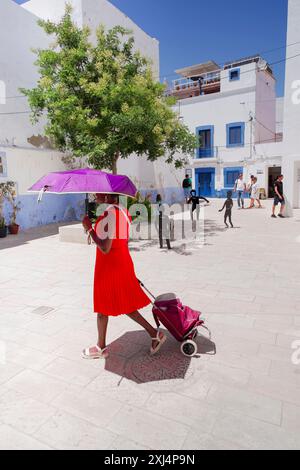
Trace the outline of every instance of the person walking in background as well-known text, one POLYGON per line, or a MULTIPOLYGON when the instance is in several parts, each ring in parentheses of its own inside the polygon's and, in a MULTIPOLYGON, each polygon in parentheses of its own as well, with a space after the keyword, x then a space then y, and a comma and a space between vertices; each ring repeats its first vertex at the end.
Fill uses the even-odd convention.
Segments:
POLYGON ((272 212, 272 218, 277 218, 277 217, 275 213, 276 208, 280 203, 281 207, 280 212, 278 215, 279 218, 285 218, 283 214, 283 213, 285 209, 286 202, 285 201, 283 187, 283 182, 284 176, 280 175, 277 179, 274 184, 275 195, 272 212))
POLYGON ((150 300, 143 291, 135 274, 134 267, 128 246, 129 234, 129 226, 131 219, 129 212, 119 204, 119 196, 110 194, 97 194, 97 204, 110 204, 105 212, 99 217, 94 228, 88 216, 85 216, 82 222, 84 228, 91 236, 97 247, 94 280, 94 311, 97 315, 98 341, 96 345, 83 351, 83 358, 88 359, 104 359, 108 357, 106 338, 108 322, 109 317, 116 317, 122 315, 126 315, 145 329, 151 338, 151 354, 156 354, 166 340, 166 336, 151 326, 141 315, 138 310, 150 304, 150 300))
POLYGON ((158 233, 159 237, 160 248, 163 249, 163 248, 165 238, 168 250, 172 250, 170 241, 171 235, 171 224, 170 219, 165 213, 165 209, 163 203, 162 198, 159 193, 156 198, 156 205, 157 205, 155 221, 155 227, 158 233))
POLYGON ((255 177, 253 177, 253 182, 251 188, 251 198, 250 205, 248 209, 251 209, 255 207, 255 202, 256 200, 258 204, 258 208, 262 208, 262 206, 259 197, 259 190, 258 179, 255 177))
POLYGON ((232 195, 232 191, 228 191, 227 194, 227 198, 222 208, 218 211, 221 212, 225 209, 224 220, 225 225, 227 228, 229 227, 227 221, 228 219, 232 228, 234 228, 232 221, 232 212, 233 204, 232 195))
POLYGON ((182 185, 184 191, 185 201, 187 202, 190 196, 190 193, 192 189, 192 181, 188 174, 187 174, 184 179, 182 185))
POLYGON ((249 197, 251 200, 252 186, 254 183, 254 178, 255 178, 253 174, 252 176, 251 174, 250 179, 247 185, 247 188, 246 188, 249 195, 249 197))
POLYGON ((234 192, 237 192, 238 207, 241 209, 244 209, 244 193, 246 190, 246 184, 243 178, 243 174, 240 174, 238 179, 236 180, 234 188, 234 192))

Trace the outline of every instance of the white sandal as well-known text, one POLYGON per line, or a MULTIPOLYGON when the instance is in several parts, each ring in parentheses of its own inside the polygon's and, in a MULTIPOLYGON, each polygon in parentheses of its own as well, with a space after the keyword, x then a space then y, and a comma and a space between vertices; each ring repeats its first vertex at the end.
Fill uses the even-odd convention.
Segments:
POLYGON ((93 359, 105 359, 107 358, 109 354, 107 350, 107 348, 102 349, 98 347, 98 345, 91 347, 83 350, 83 358, 92 360, 93 359), (96 350, 96 352, 91 352, 94 350, 96 350))
POLYGON ((157 341, 158 343, 158 344, 155 348, 151 347, 150 352, 150 353, 152 356, 158 353, 161 348, 166 341, 167 339, 166 335, 158 330, 156 338, 152 338, 152 341, 157 341))

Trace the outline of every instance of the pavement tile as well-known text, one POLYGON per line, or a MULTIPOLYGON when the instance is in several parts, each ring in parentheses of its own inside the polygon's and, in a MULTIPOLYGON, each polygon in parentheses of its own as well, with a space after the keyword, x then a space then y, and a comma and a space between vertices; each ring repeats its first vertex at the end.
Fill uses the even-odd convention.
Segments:
MULTIPOLYGON (((216 347, 216 355, 207 339, 198 338, 200 355, 192 360, 185 360, 175 339, 170 337, 160 354, 155 359, 148 359, 149 339, 143 331, 125 316, 109 321, 108 341, 111 346, 111 355, 108 361, 84 361, 81 356, 83 348, 94 344, 97 338, 96 319, 93 313, 92 294, 95 247, 58 242, 57 226, 40 227, 16 238, 8 237, 0 254, 0 341, 7 351, 0 367, 0 446, 19 448, 41 448, 171 449, 190 449, 299 448, 300 367, 292 364, 292 343, 300 337, 300 251, 295 249, 298 227, 294 220, 287 220, 274 231, 274 225, 268 215, 270 202, 264 201, 267 211, 235 211, 234 217, 239 230, 225 231, 216 209, 219 202, 214 201, 206 210, 206 244, 200 249, 196 243, 186 240, 186 248, 180 240, 171 253, 147 242, 131 242, 130 247, 137 274, 155 295, 174 291, 186 304, 202 311, 216 347), (54 307, 44 318, 34 314, 33 310, 42 306, 54 307), (255 237, 249 237, 245 251, 245 238, 255 226, 255 237)), ((151 305, 141 313, 153 324, 151 305)), ((300 210, 294 214, 300 219, 300 210)))
POLYGON ((156 450, 177 450, 181 449, 189 430, 188 426, 141 409, 128 406, 125 406, 112 420, 108 428, 110 431, 128 438, 134 440, 138 437, 140 443, 156 450))
POLYGON ((48 403, 61 393, 67 388, 67 384, 42 373, 29 370, 25 370, 17 375, 13 378, 5 383, 5 386, 8 388, 24 394, 29 397, 33 399, 38 400, 44 403, 48 403))
POLYGON ((281 425, 282 402, 263 395, 258 393, 250 392, 244 389, 231 387, 223 385, 215 385, 210 390, 207 397, 207 402, 226 411, 233 413, 236 413, 254 418, 274 424, 281 425))
POLYGON ((44 442, 55 449, 62 450, 105 450, 114 442, 116 435, 108 430, 96 426, 86 421, 63 412, 59 411, 44 424, 39 429, 35 436, 40 438, 44 442))
POLYGON ((38 440, 16 430, 9 426, 0 424, 0 450, 52 450, 52 448, 38 440))
POLYGON ((213 434, 217 437, 222 439, 226 439, 248 449, 265 450, 298 450, 300 443, 300 439, 299 435, 291 434, 287 434, 285 429, 281 427, 255 419, 243 416, 234 415, 224 412, 217 421, 213 430, 213 434))
POLYGON ((15 429, 26 434, 32 434, 38 430, 40 426, 46 422, 55 412, 55 408, 42 403, 18 392, 11 390, 9 390, 0 396, 0 422, 4 424, 12 426, 15 429))
POLYGON ((79 389, 72 387, 73 388, 64 392, 51 402, 51 406, 56 408, 69 414, 85 420, 99 427, 103 428, 107 427, 111 420, 117 412, 119 412, 123 406, 123 404, 107 396, 103 397, 97 393, 88 391, 84 389, 79 389))

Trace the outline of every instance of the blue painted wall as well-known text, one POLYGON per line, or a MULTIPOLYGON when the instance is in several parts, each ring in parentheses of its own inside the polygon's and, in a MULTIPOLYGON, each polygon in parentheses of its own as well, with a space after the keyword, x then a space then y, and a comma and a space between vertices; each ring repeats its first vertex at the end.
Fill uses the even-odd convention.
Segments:
MULTIPOLYGON (((23 231, 30 228, 53 223, 64 222, 70 222, 75 220, 79 220, 84 212, 85 204, 84 205, 85 195, 56 195, 44 194, 41 203, 37 202, 38 194, 31 194, 29 195, 23 195, 18 197, 21 209, 18 213, 17 218, 17 222, 23 231)), ((4 216, 8 225, 10 221, 11 206, 5 201, 4 208, 4 216)))

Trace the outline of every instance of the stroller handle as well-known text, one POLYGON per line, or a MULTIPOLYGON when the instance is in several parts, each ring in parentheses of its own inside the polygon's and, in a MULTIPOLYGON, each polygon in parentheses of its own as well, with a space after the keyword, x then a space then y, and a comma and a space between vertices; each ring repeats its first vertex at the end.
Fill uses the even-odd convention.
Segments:
MULTIPOLYGON (((143 282, 138 279, 138 281, 141 287, 155 300, 156 300, 156 298, 153 293, 150 292, 146 287, 143 282)), ((154 302, 151 303, 154 305, 154 302)))

